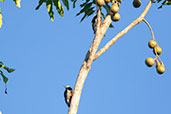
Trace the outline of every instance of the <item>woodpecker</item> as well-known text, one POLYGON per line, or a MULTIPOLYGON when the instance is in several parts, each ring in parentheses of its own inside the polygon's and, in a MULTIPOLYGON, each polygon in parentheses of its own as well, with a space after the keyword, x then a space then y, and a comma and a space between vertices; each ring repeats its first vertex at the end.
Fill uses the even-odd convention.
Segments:
MULTIPOLYGON (((91 22, 92 24, 92 28, 94 32, 94 35, 96 33, 97 29, 97 15, 95 15, 92 20, 91 22)), ((100 27, 102 24, 102 19, 100 17, 100 27)))
POLYGON ((64 96, 66 104, 68 105, 69 108, 70 106, 71 100, 73 93, 72 88, 69 86, 65 86, 64 96))

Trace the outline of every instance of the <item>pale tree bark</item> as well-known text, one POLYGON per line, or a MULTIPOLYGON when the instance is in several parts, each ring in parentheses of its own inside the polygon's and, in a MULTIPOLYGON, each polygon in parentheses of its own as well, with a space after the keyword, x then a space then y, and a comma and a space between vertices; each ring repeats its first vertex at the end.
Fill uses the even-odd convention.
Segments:
POLYGON ((83 86, 89 71, 91 67, 92 62, 96 59, 102 54, 117 40, 122 36, 125 34, 133 27, 137 24, 141 22, 147 13, 149 9, 151 6, 151 0, 150 0, 148 4, 143 12, 140 16, 139 18, 138 18, 134 21, 127 27, 121 32, 119 33, 110 41, 96 54, 96 52, 103 37, 112 21, 111 16, 112 15, 107 15, 101 26, 100 25, 100 13, 101 13, 99 9, 97 8, 98 9, 97 14, 98 20, 97 31, 89 50, 88 51, 82 65, 79 73, 77 79, 73 93, 73 94, 70 107, 68 113, 69 114, 76 114, 77 112, 78 107, 82 90, 83 86))

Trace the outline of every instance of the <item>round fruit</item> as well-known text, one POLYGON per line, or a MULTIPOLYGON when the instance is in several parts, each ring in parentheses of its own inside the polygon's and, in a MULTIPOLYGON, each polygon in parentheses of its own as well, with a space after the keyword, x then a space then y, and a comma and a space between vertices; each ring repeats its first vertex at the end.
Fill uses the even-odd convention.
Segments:
POLYGON ((139 0, 134 0, 133 2, 133 6, 136 8, 140 7, 141 5, 141 1, 139 0))
POLYGON ((160 65, 157 67, 157 71, 159 74, 163 74, 165 71, 165 69, 164 65, 160 65))
POLYGON ((105 0, 105 2, 109 3, 111 0, 105 0))
POLYGON ((156 51, 159 56, 162 52, 162 49, 158 46, 157 46, 153 49, 154 55, 155 53, 155 49, 156 51))
POLYGON ((156 64, 156 68, 162 65, 157 59, 156 64))
POLYGON ((120 6, 120 2, 118 2, 118 6, 120 6))
POLYGON ((119 13, 115 13, 113 17, 112 18, 113 21, 119 21, 120 19, 120 14, 119 13))
POLYGON ((97 2, 99 6, 103 6, 105 1, 103 0, 97 0, 97 2))
POLYGON ((151 48, 154 48, 157 44, 157 42, 153 40, 151 40, 148 42, 148 46, 151 48))
POLYGON ((148 67, 152 67, 153 66, 155 62, 153 58, 149 57, 145 60, 145 62, 148 67))
POLYGON ((117 13, 119 10, 119 8, 117 4, 113 4, 110 8, 113 13, 117 13))

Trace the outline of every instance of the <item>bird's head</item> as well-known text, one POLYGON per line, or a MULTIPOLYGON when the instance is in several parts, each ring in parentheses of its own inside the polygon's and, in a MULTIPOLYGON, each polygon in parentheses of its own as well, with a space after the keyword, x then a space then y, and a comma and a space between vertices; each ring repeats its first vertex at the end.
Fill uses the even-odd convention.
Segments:
POLYGON ((71 90, 73 89, 71 87, 67 85, 68 86, 65 86, 66 89, 71 90))

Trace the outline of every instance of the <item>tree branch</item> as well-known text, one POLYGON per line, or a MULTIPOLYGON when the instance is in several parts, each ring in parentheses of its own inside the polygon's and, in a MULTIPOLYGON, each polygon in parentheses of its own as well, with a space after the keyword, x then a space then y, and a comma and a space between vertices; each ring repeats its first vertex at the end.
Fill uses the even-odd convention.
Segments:
POLYGON ((99 7, 97 4, 97 28, 96 32, 95 37, 89 50, 87 62, 87 67, 89 68, 90 67, 92 62, 94 58, 94 56, 101 41, 103 36, 99 37, 100 33, 100 22, 101 16, 100 18, 101 12, 99 7))
POLYGON ((148 11, 151 6, 151 2, 152 4, 151 0, 150 0, 146 7, 140 16, 130 24, 123 30, 119 33, 111 40, 101 49, 96 53, 94 60, 96 59, 100 56, 106 51, 110 48, 109 47, 113 45, 119 38, 125 34, 133 27, 141 22, 144 18, 148 11))
MULTIPOLYGON (((92 43, 89 50, 88 51, 82 65, 79 73, 77 79, 73 93, 73 94, 69 110, 68 114, 76 114, 77 112, 80 98, 82 89, 87 76, 89 71, 91 67, 91 65, 94 59, 95 54, 97 50, 102 39, 102 38, 107 30, 111 22, 112 22, 111 17, 110 15, 107 15, 100 28, 100 30, 98 30, 92 43)), ((100 10, 98 10, 98 15, 100 14, 100 10)), ((99 19, 99 16, 98 17, 99 19)))

